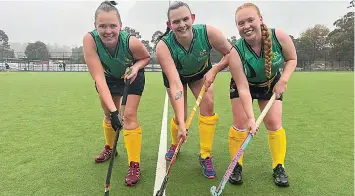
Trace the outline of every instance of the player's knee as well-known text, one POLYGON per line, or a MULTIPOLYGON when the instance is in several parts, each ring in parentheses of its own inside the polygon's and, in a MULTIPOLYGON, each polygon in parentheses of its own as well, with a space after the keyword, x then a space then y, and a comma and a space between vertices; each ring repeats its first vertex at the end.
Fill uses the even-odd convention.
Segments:
POLYGON ((135 111, 127 110, 126 109, 124 116, 124 122, 125 124, 129 124, 133 123, 137 121, 137 115, 135 111))
POLYGON ((247 127, 248 119, 248 118, 244 111, 244 110, 241 104, 240 105, 236 104, 234 105, 232 105, 233 121, 233 126, 239 130, 243 130, 249 128, 247 127))
POLYGON ((271 131, 275 131, 279 129, 281 127, 281 123, 282 124, 280 119, 276 118, 266 118, 268 119, 264 119, 264 124, 267 130, 271 131))
POLYGON ((234 127, 239 130, 243 130, 247 129, 247 119, 241 118, 237 118, 239 119, 234 119, 233 123, 233 127, 234 127))
POLYGON ((201 104, 200 109, 200 111, 201 115, 206 116, 212 116, 214 113, 214 102, 212 97, 207 97, 207 96, 203 98, 204 100, 203 99, 203 104, 201 104))

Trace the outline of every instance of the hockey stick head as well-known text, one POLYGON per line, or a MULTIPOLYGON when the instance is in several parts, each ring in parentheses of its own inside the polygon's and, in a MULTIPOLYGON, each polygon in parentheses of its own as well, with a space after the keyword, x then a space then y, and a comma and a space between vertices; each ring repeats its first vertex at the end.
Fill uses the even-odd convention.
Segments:
POLYGON ((211 196, 218 196, 218 193, 216 191, 216 186, 212 186, 210 190, 211 196))

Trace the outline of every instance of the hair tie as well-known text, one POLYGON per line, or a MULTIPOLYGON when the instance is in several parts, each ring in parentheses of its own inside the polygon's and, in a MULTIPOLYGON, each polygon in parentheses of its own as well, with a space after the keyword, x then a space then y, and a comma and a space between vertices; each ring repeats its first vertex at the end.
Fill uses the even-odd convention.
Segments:
POLYGON ((117 5, 117 2, 115 1, 110 1, 108 2, 112 5, 117 5))

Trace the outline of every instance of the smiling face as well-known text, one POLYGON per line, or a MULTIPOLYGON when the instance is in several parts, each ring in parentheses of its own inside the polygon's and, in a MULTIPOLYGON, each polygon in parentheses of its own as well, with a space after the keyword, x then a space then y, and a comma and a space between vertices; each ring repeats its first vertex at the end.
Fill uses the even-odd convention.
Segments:
POLYGON ((168 25, 177 37, 181 38, 185 38, 192 37, 192 24, 194 23, 195 17, 193 13, 192 15, 188 7, 184 6, 177 7, 179 8, 169 10, 169 20, 168 25))
POLYGON ((97 30, 102 41, 105 45, 114 47, 116 44, 118 40, 118 34, 121 28, 121 24, 118 16, 116 12, 114 11, 110 11, 108 12, 104 11, 100 11, 97 16, 95 23, 95 26, 97 30))
POLYGON ((238 31, 241 37, 245 38, 248 41, 253 41, 260 40, 261 38, 261 24, 263 23, 262 18, 259 11, 257 7, 253 5, 246 4, 238 8, 236 12, 235 19, 238 31))

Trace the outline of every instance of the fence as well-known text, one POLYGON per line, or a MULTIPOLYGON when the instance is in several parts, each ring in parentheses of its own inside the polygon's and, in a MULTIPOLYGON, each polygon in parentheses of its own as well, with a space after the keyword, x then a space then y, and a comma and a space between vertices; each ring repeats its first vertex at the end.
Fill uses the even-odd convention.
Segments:
MULTIPOLYGON (((87 72, 88 68, 85 62, 83 53, 79 52, 75 53, 67 52, 53 52, 44 57, 44 55, 36 58, 29 58, 22 52, 15 52, 14 56, 8 57, 8 54, 0 52, 0 71, 6 71, 4 70, 15 71, 20 71, 43 72, 87 72)), ((298 64, 296 70, 297 71, 354 71, 354 66, 352 62, 346 61, 332 61, 328 60, 320 61, 312 61, 298 60, 298 64)), ((153 56, 150 61, 145 70, 148 72, 162 72, 161 68, 155 56, 153 56)))

